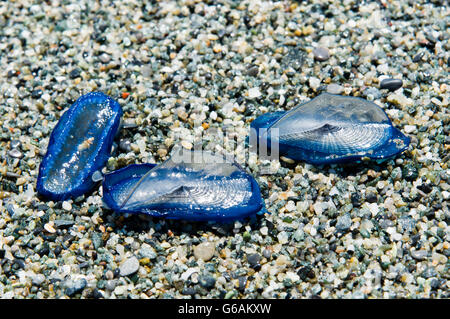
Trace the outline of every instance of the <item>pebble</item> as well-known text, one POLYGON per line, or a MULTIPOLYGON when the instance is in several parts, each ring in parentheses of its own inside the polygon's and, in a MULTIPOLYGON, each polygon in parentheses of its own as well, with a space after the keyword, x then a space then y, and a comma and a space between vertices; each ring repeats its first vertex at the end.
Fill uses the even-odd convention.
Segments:
POLYGON ((23 153, 17 149, 15 148, 13 149, 11 149, 8 153, 9 156, 13 158, 17 158, 19 159, 23 157, 23 153))
POLYGON ((66 283, 66 289, 65 291, 66 295, 70 297, 81 291, 86 287, 87 283, 86 279, 82 278, 81 279, 75 280, 71 280, 67 282, 66 283))
POLYGON ((315 77, 311 77, 309 80, 309 86, 314 90, 316 90, 320 85, 320 81, 319 79, 315 77))
POLYGON ((393 91, 397 90, 401 88, 403 84, 403 81, 400 79, 396 79, 388 78, 390 79, 385 79, 380 82, 380 88, 383 89, 387 89, 391 91, 393 91))
POLYGON ((105 284, 105 289, 109 291, 114 291, 114 289, 115 289, 117 285, 117 281, 113 279, 111 280, 107 280, 105 284))
POLYGON ((38 286, 39 286, 45 282, 46 278, 43 274, 36 274, 36 275, 32 277, 32 284, 38 286))
POLYGON ((329 59, 330 58, 330 54, 328 49, 322 47, 318 47, 313 50, 313 52, 314 58, 318 61, 325 61, 329 59))
POLYGON ((272 251, 268 249, 264 249, 262 253, 264 258, 269 259, 271 258, 272 252, 272 251))
POLYGON ((412 58, 412 62, 416 63, 422 60, 423 55, 424 57, 425 52, 423 51, 419 53, 412 58))
POLYGON ((20 140, 12 140, 10 143, 10 147, 13 149, 17 149, 21 147, 22 143, 21 144, 20 140))
POLYGON ((74 69, 69 73, 69 77, 72 79, 74 79, 80 76, 81 75, 81 71, 78 69, 74 69))
POLYGON ((63 201, 62 206, 63 209, 67 211, 71 211, 72 209, 72 204, 68 201, 63 201))
POLYGON ((336 229, 339 231, 345 231, 348 229, 349 229, 352 224, 352 220, 351 219, 350 214, 346 214, 342 216, 340 216, 337 218, 336 229))
POLYGON ((331 94, 341 94, 344 90, 344 89, 341 85, 333 83, 332 83, 328 85, 327 86, 327 92, 331 94))
POLYGON ((417 131, 417 127, 414 125, 405 125, 403 130, 404 130, 405 133, 410 134, 416 131, 417 131))
POLYGON ((247 71, 247 75, 249 76, 253 76, 253 77, 258 75, 259 69, 259 67, 255 65, 251 66, 247 71))
POLYGON ((248 98, 253 99, 257 98, 261 96, 261 92, 259 88, 260 87, 255 87, 248 90, 248 98))
POLYGON ((132 151, 131 142, 129 139, 122 139, 121 141, 120 139, 119 146, 120 150, 126 152, 130 152, 132 151))
POLYGON ((201 260, 205 261, 209 261, 213 256, 215 252, 215 243, 211 242, 204 242, 194 247, 194 255, 197 260, 201 259, 201 260))
POLYGON ((55 233, 56 231, 56 230, 53 226, 53 222, 49 222, 51 223, 47 223, 44 225, 44 229, 49 233, 55 233))
POLYGON ((92 181, 96 183, 101 181, 103 180, 103 176, 101 172, 99 171, 95 171, 92 176, 92 181))
POLYGON ((139 261, 134 255, 133 257, 126 259, 125 262, 123 262, 119 269, 120 269, 120 276, 128 276, 133 274, 138 271, 139 267, 139 261))
POLYGON ((251 266, 255 266, 259 264, 261 257, 260 255, 255 253, 256 254, 251 254, 247 256, 247 260, 248 262, 251 266))
POLYGON ((216 279, 212 276, 208 274, 209 275, 200 276, 199 279, 199 283, 202 287, 206 289, 210 289, 214 288, 216 281, 216 279))
POLYGON ((428 252, 425 250, 413 250, 410 252, 412 257, 417 260, 425 260, 427 258, 428 252))

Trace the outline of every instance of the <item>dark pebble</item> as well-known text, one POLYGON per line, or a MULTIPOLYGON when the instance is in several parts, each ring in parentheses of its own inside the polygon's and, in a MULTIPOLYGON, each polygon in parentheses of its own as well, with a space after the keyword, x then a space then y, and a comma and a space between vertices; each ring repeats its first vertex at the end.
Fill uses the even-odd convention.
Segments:
POLYGON ((311 279, 315 278, 315 274, 313 270, 310 266, 306 266, 301 268, 300 269, 297 273, 303 281, 308 280, 306 279, 311 279))
POLYGON ((83 278, 72 282, 70 282, 68 284, 65 292, 68 297, 72 296, 77 293, 81 291, 86 287, 87 283, 87 281, 83 278))
POLYGON ((188 288, 184 288, 181 293, 184 295, 191 295, 189 296, 195 295, 196 291, 195 289, 191 287, 186 287, 188 288))
POLYGON ((259 67, 255 65, 253 65, 249 67, 247 71, 247 75, 250 76, 257 76, 259 72, 259 67))
POLYGON ((61 253, 62 249, 62 246, 59 245, 54 248, 54 252, 55 256, 57 256, 61 253))
POLYGON ((441 282, 437 279, 432 279, 430 283, 430 287, 435 290, 439 288, 441 286, 441 282))
POLYGON ((44 243, 42 247, 38 252, 39 256, 41 257, 45 255, 48 255, 50 251, 49 249, 49 245, 46 243, 44 243))
POLYGON ((408 181, 413 181, 417 179, 418 175, 418 169, 412 164, 407 164, 403 167, 402 172, 402 176, 408 181))
POLYGON ((394 91, 402 87, 403 83, 404 82, 400 79, 385 79, 381 81, 380 86, 381 89, 387 89, 391 91, 394 91))
POLYGON ((7 77, 9 78, 13 78, 11 77, 16 76, 17 72, 17 71, 14 70, 10 70, 9 72, 8 70, 7 77))
POLYGON ((419 186, 416 187, 425 193, 428 194, 432 191, 432 187, 428 184, 423 184, 419 186))
POLYGON ((361 195, 358 193, 352 193, 351 197, 351 201, 353 206, 357 207, 361 205, 361 195))
POLYGON ((247 282, 247 277, 245 276, 240 276, 238 279, 239 286, 238 287, 238 288, 241 292, 245 290, 247 282))
POLYGON ((17 148, 17 149, 21 147, 21 143, 20 140, 12 140, 10 143, 10 147, 13 149, 17 148))
POLYGON ((80 76, 81 75, 81 71, 78 69, 74 69, 70 72, 69 77, 72 79, 74 79, 80 76))
POLYGON ((57 228, 68 228, 74 225, 74 221, 68 220, 58 219, 60 220, 55 220, 54 223, 57 228))
POLYGON ((206 276, 200 276, 199 278, 199 282, 202 287, 206 289, 210 289, 214 288, 216 281, 216 280, 213 276, 209 275, 204 275, 206 276))
POLYGON ((372 192, 368 192, 366 195, 366 201, 370 203, 376 203, 377 201, 377 194, 376 194, 372 192))
POLYGON ((128 139, 124 139, 119 142, 119 147, 122 151, 127 152, 131 152, 132 148, 131 147, 131 141, 128 139))
POLYGON ((424 55, 424 51, 423 51, 419 53, 413 57, 412 61, 415 63, 420 62, 418 61, 422 61, 421 60, 424 55))
POLYGON ((90 295, 91 298, 95 299, 99 299, 104 298, 103 294, 96 288, 95 288, 90 295))
POLYGON ((261 256, 258 254, 251 254, 247 256, 247 260, 248 262, 251 266, 255 266, 258 265, 261 259, 261 256))
POLYGON ((212 79, 212 74, 210 72, 206 72, 208 73, 205 73, 205 78, 208 82, 209 81, 212 79))
POLYGON ((36 99, 41 97, 43 93, 44 92, 40 89, 36 90, 33 90, 31 94, 32 98, 35 98, 36 99))
POLYGON ((317 47, 319 48, 315 48, 313 51, 314 58, 318 61, 325 61, 329 59, 330 57, 330 55, 328 49, 321 47, 317 47))

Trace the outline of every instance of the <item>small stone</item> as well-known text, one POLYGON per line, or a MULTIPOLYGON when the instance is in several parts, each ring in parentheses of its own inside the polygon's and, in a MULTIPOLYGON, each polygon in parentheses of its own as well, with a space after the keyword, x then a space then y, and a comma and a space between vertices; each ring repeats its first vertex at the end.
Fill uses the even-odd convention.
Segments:
POLYGON ((44 225, 44 229, 49 233, 55 233, 56 231, 56 230, 53 226, 53 222, 48 222, 50 223, 47 223, 44 225))
POLYGON ((245 276, 240 276, 238 279, 238 288, 240 291, 244 291, 246 287, 247 281, 247 277, 245 276))
POLYGON ((341 216, 340 215, 337 219, 336 228, 338 231, 345 231, 349 229, 352 224, 352 220, 351 219, 350 214, 345 214, 341 216))
POLYGON ((211 289, 215 287, 216 280, 213 276, 209 275, 204 275, 206 276, 200 276, 199 280, 199 284, 204 288, 207 289, 211 289))
POLYGON ((21 147, 22 144, 21 144, 20 140, 12 140, 10 143, 10 147, 13 149, 17 149, 21 147))
POLYGON ((91 236, 92 242, 96 250, 101 247, 103 246, 103 239, 101 233, 95 232, 93 232, 91 236))
POLYGON ((62 206, 63 209, 67 211, 71 211, 72 210, 72 206, 70 202, 66 201, 63 201, 62 206))
POLYGON ((11 149, 8 153, 9 156, 13 158, 19 158, 19 159, 23 157, 23 153, 17 149, 15 148, 13 149, 11 149))
POLYGON ((117 285, 117 281, 115 280, 109 280, 107 281, 106 281, 105 285, 105 289, 109 291, 114 291, 114 289, 115 289, 117 285))
POLYGON ((247 75, 249 76, 253 76, 253 77, 258 75, 259 69, 259 67, 255 65, 251 65, 247 71, 247 75))
POLYGON ((252 99, 257 98, 261 96, 261 92, 259 88, 260 87, 254 87, 256 88, 252 88, 248 90, 248 98, 252 99))
POLYGON ((318 47, 313 50, 313 52, 314 58, 318 61, 325 61, 329 59, 330 58, 330 54, 328 49, 322 47, 318 47))
POLYGON ((101 172, 99 171, 95 171, 92 176, 92 181, 96 183, 101 181, 103 180, 103 176, 101 172))
POLYGON ((69 77, 72 79, 78 78, 81 74, 81 71, 78 69, 74 69, 69 73, 69 77))
POLYGON ((54 225, 59 228, 68 228, 74 225, 75 222, 71 220, 70 220, 59 219, 54 221, 54 225))
POLYGON ((366 201, 370 203, 376 203, 377 201, 377 194, 373 192, 370 192, 366 193, 366 201))
POLYGON ((31 97, 35 99, 37 99, 41 97, 43 93, 44 92, 40 89, 36 89, 38 90, 33 90, 31 94, 31 97))
POLYGON ((32 284, 38 286, 39 286, 43 283, 45 282, 46 278, 43 274, 35 274, 37 275, 33 276, 32 280, 32 284))
POLYGON ((341 94, 344 90, 344 88, 340 85, 333 83, 332 83, 327 86, 327 92, 331 94, 341 94))
POLYGON ((404 128, 404 132, 408 134, 415 132, 417 129, 418 128, 414 125, 405 125, 404 128))
POLYGON ((181 294, 186 295, 195 295, 196 291, 195 289, 191 287, 186 287, 188 288, 184 288, 181 292, 181 294))
POLYGON ((371 87, 369 87, 363 91, 363 95, 367 97, 368 98, 373 98, 375 100, 381 98, 382 96, 381 92, 377 88, 371 87))
POLYGON ((417 260, 425 260, 427 258, 428 252, 425 250, 412 250, 411 253, 411 257, 412 257, 417 260))
POLYGON ((157 257, 157 253, 155 251, 153 247, 149 246, 146 244, 144 244, 139 251, 138 256, 141 258, 147 258, 151 260, 156 258, 157 257))
POLYGON ((385 79, 380 82, 380 88, 383 89, 387 89, 391 91, 394 91, 402 87, 403 83, 404 82, 400 79, 394 79, 388 78, 390 79, 385 79))
POLYGON ((139 260, 134 256, 132 257, 127 259, 120 267, 120 276, 128 276, 133 274, 138 271, 139 267, 139 260))
POLYGON ((119 142, 119 146, 120 150, 124 151, 125 152, 131 152, 132 150, 131 145, 131 141, 128 139, 123 139, 119 142))
POLYGON ((417 54, 412 58, 412 62, 416 63, 422 60, 422 56, 423 57, 425 52, 423 51, 417 54))
POLYGON ((267 259, 270 259, 271 258, 271 254, 272 254, 271 250, 267 249, 264 249, 262 253, 263 257, 267 259))
POLYGON ((68 297, 72 296, 81 291, 86 287, 87 283, 86 279, 83 278, 78 280, 72 281, 70 281, 66 283, 66 288, 65 292, 68 297))
POLYGON ((247 260, 248 262, 251 266, 255 266, 259 264, 261 257, 260 255, 255 253, 256 254, 251 254, 247 256, 247 260))
POLYGON ((203 242, 195 247, 194 250, 194 255, 197 260, 200 259, 204 261, 209 261, 213 256, 215 252, 215 243, 211 242, 203 242))
POLYGON ((311 77, 309 80, 309 86, 313 89, 315 90, 316 89, 320 86, 320 81, 319 79, 315 77, 311 77))
POLYGON ((108 53, 103 53, 99 56, 99 60, 103 63, 105 64, 109 62, 110 62, 110 59, 111 61, 110 55, 106 54, 108 53))

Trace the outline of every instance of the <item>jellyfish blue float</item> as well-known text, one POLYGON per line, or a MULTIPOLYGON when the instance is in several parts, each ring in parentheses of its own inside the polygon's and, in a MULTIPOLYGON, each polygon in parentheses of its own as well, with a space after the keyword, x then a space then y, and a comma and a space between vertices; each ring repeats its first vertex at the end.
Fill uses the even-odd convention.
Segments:
POLYGON ((279 153, 291 159, 304 161, 313 164, 329 164, 359 161, 367 158, 377 160, 383 160, 394 156, 407 149, 410 139, 393 126, 386 113, 376 104, 361 98, 322 93, 317 97, 286 112, 277 112, 264 114, 253 121, 251 127, 261 147, 270 148, 273 143, 278 143, 279 153))
POLYGON ((94 172, 103 168, 110 154, 114 138, 119 128, 122 109, 116 101, 101 92, 93 92, 82 96, 63 114, 53 130, 50 137, 46 154, 40 164, 37 182, 37 190, 39 194, 51 200, 57 201, 80 196, 91 190, 96 183, 91 179, 94 172))
POLYGON ((193 151, 187 158, 175 153, 171 158, 159 165, 149 164, 134 164, 105 175, 103 182, 103 200, 107 207, 117 212, 126 213, 138 213, 170 219, 178 219, 196 221, 210 221, 223 222, 241 219, 259 213, 263 213, 265 209, 258 184, 254 178, 248 174, 236 163, 228 161, 221 156, 207 152, 193 151), (201 161, 194 161, 200 157, 201 161))

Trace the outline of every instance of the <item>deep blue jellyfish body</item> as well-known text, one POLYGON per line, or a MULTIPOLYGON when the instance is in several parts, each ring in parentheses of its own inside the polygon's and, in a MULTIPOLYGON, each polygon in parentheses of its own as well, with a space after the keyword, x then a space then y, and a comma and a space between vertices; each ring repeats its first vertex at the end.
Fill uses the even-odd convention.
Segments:
POLYGON ((108 96, 100 92, 93 92, 80 97, 61 117, 51 134, 46 154, 40 164, 37 182, 37 191, 46 198, 57 201, 80 196, 91 190, 96 183, 91 179, 94 172, 102 169, 109 157, 114 139, 119 127, 122 110, 119 104, 108 96))
POLYGON ((223 222, 240 219, 265 211, 258 184, 255 179, 244 171, 235 163, 226 161, 221 157, 203 151, 203 162, 185 162, 175 155, 160 165, 149 164, 131 165, 105 175, 103 183, 103 201, 112 210, 123 213, 140 213, 162 218, 198 221, 210 221, 223 222))
POLYGON ((381 160, 392 157, 408 148, 410 139, 393 126, 386 113, 377 105, 361 98, 341 96, 327 93, 323 93, 317 97, 286 112, 277 112, 264 114, 251 123, 251 127, 259 143, 259 147, 265 147, 270 148, 273 143, 278 143, 279 154, 295 160, 301 160, 313 164, 329 164, 359 161, 365 158, 381 160))

